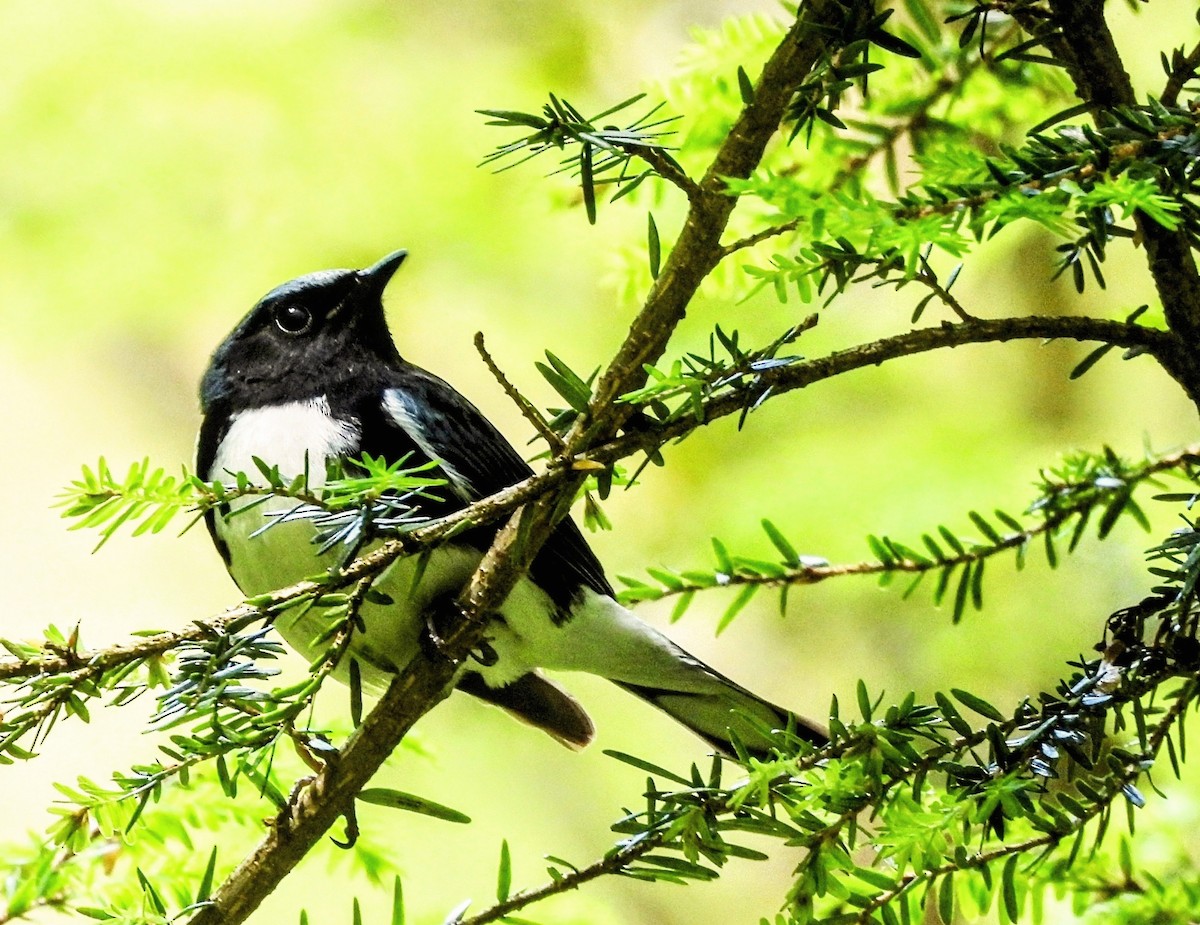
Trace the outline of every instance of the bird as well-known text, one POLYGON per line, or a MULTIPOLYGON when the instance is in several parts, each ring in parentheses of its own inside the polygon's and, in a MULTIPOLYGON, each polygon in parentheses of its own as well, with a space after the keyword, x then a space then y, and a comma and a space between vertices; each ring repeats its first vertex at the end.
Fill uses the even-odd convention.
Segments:
MULTIPOLYGON (((200 386, 201 423, 197 441, 196 470, 205 481, 231 483, 239 473, 252 487, 270 487, 259 461, 288 481, 304 475, 311 490, 323 487, 330 462, 350 468, 365 455, 411 467, 432 463, 445 485, 416 499, 420 518, 441 517, 529 477, 532 468, 487 417, 449 383, 402 358, 386 322, 382 294, 408 253, 399 249, 364 269, 335 269, 309 273, 279 285, 261 298, 214 351, 200 386)), ((594 724, 580 702, 543 671, 581 671, 608 679, 668 714, 722 754, 734 755, 738 744, 749 756, 768 757, 780 746, 780 731, 818 746, 827 740, 821 726, 750 692, 699 660, 618 603, 603 569, 575 522, 568 515, 556 525, 524 576, 488 621, 480 656, 462 661, 455 688, 502 708, 573 749, 585 747, 595 736, 594 724)), ((398 558, 378 577, 348 646, 363 688, 376 692, 429 646, 431 618, 463 589, 499 528, 494 524, 476 526, 433 548, 429 555, 398 558)), ((321 573, 337 562, 338 551, 321 548, 313 520, 284 516, 296 501, 264 493, 256 497, 243 495, 204 513, 209 533, 235 583, 246 596, 262 594, 321 573)), ((289 609, 276 618, 275 628, 291 647, 310 660, 320 657, 328 624, 319 607, 289 609)), ((346 681, 347 669, 340 664, 335 675, 346 681)))

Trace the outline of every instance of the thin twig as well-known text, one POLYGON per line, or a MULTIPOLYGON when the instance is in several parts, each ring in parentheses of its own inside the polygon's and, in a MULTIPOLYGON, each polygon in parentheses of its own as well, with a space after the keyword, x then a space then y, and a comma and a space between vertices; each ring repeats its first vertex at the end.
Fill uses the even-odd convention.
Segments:
POLYGON ((1200 42, 1180 61, 1173 64, 1168 80, 1160 96, 1159 101, 1163 106, 1174 107, 1178 101, 1178 97, 1188 80, 1195 77, 1197 69, 1200 65, 1200 42))
MULTIPOLYGON (((1061 316, 1033 316, 996 319, 979 319, 957 323, 947 322, 858 345, 821 357, 802 360, 759 373, 757 393, 769 389, 772 397, 856 370, 881 365, 886 362, 935 350, 977 343, 995 343, 1018 339, 1068 339, 1109 343, 1119 347, 1138 348, 1155 357, 1173 348, 1174 339, 1170 334, 1144 326, 1102 319, 1061 316)), ((702 421, 691 413, 657 426, 629 432, 592 449, 588 455, 599 463, 609 463, 631 455, 631 448, 656 449, 722 417, 745 411, 744 396, 736 392, 722 394, 704 404, 702 421)))
POLYGON ((474 916, 456 921, 454 925, 483 925, 503 919, 512 913, 549 897, 575 889, 590 881, 625 870, 629 865, 662 845, 666 834, 660 830, 645 835, 611 851, 602 858, 586 867, 573 870, 536 888, 521 891, 474 916))
MULTIPOLYGON (((987 545, 976 545, 957 554, 935 558, 914 559, 899 557, 886 562, 876 560, 852 563, 792 566, 770 573, 733 571, 724 573, 719 584, 705 583, 679 575, 671 586, 658 589, 653 599, 657 600, 702 591, 751 585, 770 588, 798 585, 810 585, 841 577, 899 573, 919 574, 972 564, 1024 546, 1037 537, 1052 532, 1079 513, 1081 509, 1074 507, 1057 511, 1040 522, 1023 530, 1008 533, 998 542, 987 545)), ((1195 444, 1151 461, 1125 477, 1126 485, 1131 487, 1156 475, 1182 466, 1200 464, 1200 444, 1195 444)), ((633 589, 634 600, 640 599, 633 589)))
POLYGON ((661 148, 641 146, 625 149, 631 153, 635 154, 652 167, 656 174, 671 183, 684 192, 690 202, 695 202, 701 197, 702 192, 698 184, 686 174, 677 161, 661 148))
MULTIPOLYGON (((968 312, 959 300, 948 289, 942 285, 923 255, 921 259, 922 271, 912 276, 913 280, 925 286, 955 315, 962 321, 967 322, 978 320, 975 316, 968 312)), ((879 285, 890 284, 892 280, 883 280, 879 285)))
POLYGON ((485 364, 501 386, 506 394, 517 406, 525 418, 547 443, 554 454, 562 451, 564 445, 561 437, 555 433, 539 410, 517 390, 498 366, 486 348, 483 332, 477 332, 474 339, 474 344, 485 364))
POLYGON ((790 233, 798 228, 800 223, 800 219, 794 219, 779 225, 772 226, 723 246, 721 253, 722 259, 742 249, 751 247, 768 239, 790 233))

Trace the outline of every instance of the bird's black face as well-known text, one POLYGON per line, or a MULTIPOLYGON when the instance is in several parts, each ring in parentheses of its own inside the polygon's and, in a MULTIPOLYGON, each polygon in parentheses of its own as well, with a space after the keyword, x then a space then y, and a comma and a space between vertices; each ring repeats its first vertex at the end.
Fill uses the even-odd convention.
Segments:
POLYGON ((381 299, 384 288, 407 254, 399 250, 364 270, 329 270, 309 274, 280 285, 263 297, 214 353, 201 385, 201 403, 206 412, 219 401, 236 410, 331 393, 383 366, 393 366, 401 361, 385 322, 381 299))

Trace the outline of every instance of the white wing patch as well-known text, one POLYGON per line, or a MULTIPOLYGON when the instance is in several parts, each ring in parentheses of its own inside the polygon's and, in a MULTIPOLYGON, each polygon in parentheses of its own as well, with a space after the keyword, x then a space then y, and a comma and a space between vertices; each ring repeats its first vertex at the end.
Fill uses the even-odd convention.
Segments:
POLYGON ((455 493, 464 500, 472 500, 477 497, 469 482, 462 474, 439 455, 427 438, 425 430, 414 413, 409 402, 401 391, 396 389, 385 390, 383 401, 383 409, 416 445, 431 459, 438 463, 455 493))
POLYGON ((245 472, 254 481, 262 481, 253 457, 257 457, 270 466, 278 466, 281 476, 291 479, 304 473, 307 464, 310 487, 318 487, 324 483, 327 459, 354 454, 360 442, 360 431, 357 422, 333 418, 326 396, 308 400, 277 404, 239 412, 232 416, 229 429, 220 444, 211 468, 205 477, 211 480, 224 478, 227 473, 245 472))

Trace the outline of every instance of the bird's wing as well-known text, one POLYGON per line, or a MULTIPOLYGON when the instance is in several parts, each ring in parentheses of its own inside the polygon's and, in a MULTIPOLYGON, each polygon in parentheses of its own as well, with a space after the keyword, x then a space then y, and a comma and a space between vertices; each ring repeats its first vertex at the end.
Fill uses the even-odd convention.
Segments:
MULTIPOLYGON (((533 472, 521 456, 476 407, 444 381, 414 366, 393 375, 380 404, 386 428, 374 428, 363 421, 364 451, 394 459, 396 446, 371 448, 367 436, 379 430, 400 446, 415 445, 421 454, 437 462, 463 504, 495 493, 528 477, 533 472)), ((567 517, 559 523, 530 568, 531 578, 554 600, 560 618, 566 618, 582 587, 611 596, 613 592, 600 564, 573 521, 567 517)), ((480 538, 487 544, 498 528, 492 524, 480 538)))

